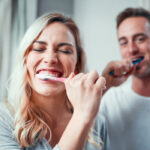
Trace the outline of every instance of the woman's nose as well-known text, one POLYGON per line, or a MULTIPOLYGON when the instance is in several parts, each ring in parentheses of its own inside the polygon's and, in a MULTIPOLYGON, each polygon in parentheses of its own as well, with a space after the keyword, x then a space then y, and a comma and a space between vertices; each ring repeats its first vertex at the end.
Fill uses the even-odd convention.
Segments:
POLYGON ((44 63, 55 64, 58 62, 57 54, 53 52, 48 52, 50 53, 45 53, 44 58, 43 59, 44 63))

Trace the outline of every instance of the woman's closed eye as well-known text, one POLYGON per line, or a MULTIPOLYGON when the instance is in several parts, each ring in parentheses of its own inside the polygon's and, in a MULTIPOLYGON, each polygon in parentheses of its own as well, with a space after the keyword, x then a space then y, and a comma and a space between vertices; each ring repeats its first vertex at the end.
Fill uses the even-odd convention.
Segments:
POLYGON ((33 48, 33 51, 40 52, 42 52, 46 49, 40 48, 33 48))
POLYGON ((42 41, 35 41, 32 46, 32 51, 41 52, 45 51, 46 49, 46 44, 47 46, 46 42, 42 41))
POLYGON ((59 52, 66 54, 72 54, 72 50, 68 49, 58 49, 58 53, 59 52))

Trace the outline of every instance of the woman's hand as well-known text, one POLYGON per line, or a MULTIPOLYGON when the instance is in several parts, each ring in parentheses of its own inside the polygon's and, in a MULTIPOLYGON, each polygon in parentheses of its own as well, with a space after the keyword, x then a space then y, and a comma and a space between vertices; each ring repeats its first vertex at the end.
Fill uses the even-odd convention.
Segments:
POLYGON ((77 114, 88 122, 89 121, 94 120, 98 111, 100 104, 100 100, 102 95, 103 89, 105 85, 106 81, 105 81, 104 77, 100 76, 95 70, 86 74, 82 73, 80 73, 76 75, 72 73, 69 77, 65 83, 67 94, 70 101, 72 105, 74 110, 74 114, 77 114))
POLYGON ((96 71, 92 71, 86 74, 82 73, 75 75, 73 72, 65 82, 66 90, 68 98, 71 103, 73 107, 73 114, 58 144, 61 150, 82 150, 87 140, 88 135, 91 127, 92 127, 94 121, 100 105, 100 101, 105 83, 106 83, 104 77, 100 77, 96 71))

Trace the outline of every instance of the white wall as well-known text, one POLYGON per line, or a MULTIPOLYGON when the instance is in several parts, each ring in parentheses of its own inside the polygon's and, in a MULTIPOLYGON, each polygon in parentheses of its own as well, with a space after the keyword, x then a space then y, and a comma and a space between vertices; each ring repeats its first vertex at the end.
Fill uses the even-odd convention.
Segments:
POLYGON ((105 66, 110 60, 114 60, 119 59, 121 58, 119 50, 118 41, 117 43, 116 23, 115 21, 116 17, 120 11, 127 7, 138 7, 139 5, 139 0, 74 0, 74 19, 77 23, 79 26, 81 32, 83 44, 87 55, 87 63, 89 70, 96 69, 97 69, 99 73, 101 73, 105 66))
POLYGON ((58 12, 62 13, 66 15, 68 15, 72 17, 73 13, 73 0, 38 0, 38 16, 40 16, 44 14, 44 13, 51 12, 58 12))

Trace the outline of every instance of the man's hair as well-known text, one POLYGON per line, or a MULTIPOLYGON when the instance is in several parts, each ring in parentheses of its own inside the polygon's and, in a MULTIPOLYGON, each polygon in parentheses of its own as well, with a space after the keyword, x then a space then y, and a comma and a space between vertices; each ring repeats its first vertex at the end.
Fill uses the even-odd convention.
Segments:
POLYGON ((119 27, 122 22, 126 19, 130 17, 145 17, 150 23, 150 12, 147 10, 143 8, 127 8, 120 13, 119 14, 116 19, 117 25, 117 29, 119 27))

